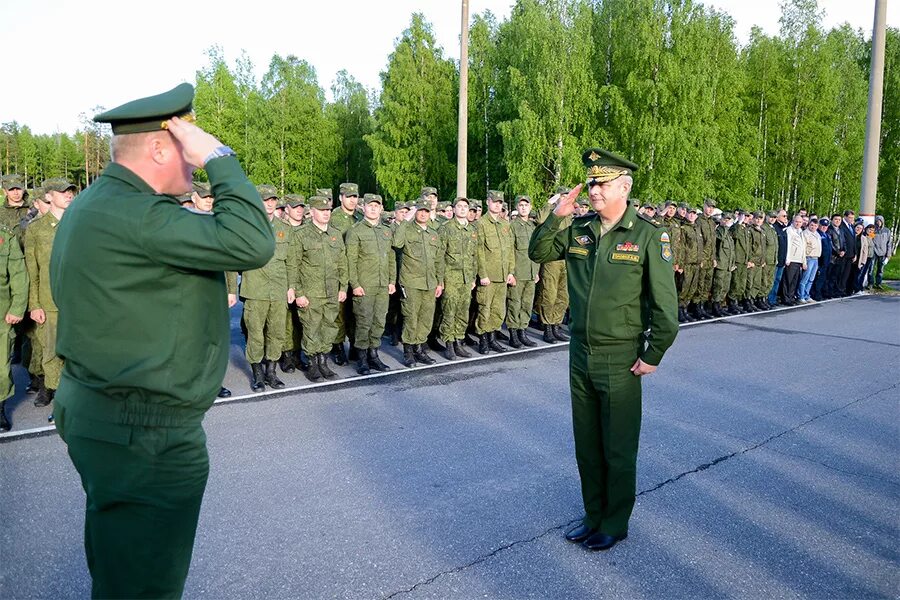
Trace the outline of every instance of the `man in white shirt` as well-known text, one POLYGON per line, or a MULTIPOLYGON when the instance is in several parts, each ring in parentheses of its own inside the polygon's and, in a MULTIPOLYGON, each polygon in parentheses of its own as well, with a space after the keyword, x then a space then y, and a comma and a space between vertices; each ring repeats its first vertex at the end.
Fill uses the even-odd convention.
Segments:
POLYGON ((791 226, 786 230, 787 238, 787 249, 785 263, 785 268, 782 281, 782 294, 787 305, 792 306, 798 304, 797 295, 800 272, 807 270, 806 255, 806 242, 802 233, 803 216, 798 214, 793 217, 791 226))

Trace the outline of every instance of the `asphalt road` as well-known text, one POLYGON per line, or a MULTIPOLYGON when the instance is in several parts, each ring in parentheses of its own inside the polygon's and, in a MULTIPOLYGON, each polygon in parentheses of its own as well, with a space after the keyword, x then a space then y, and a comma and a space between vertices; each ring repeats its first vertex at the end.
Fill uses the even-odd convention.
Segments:
MULTIPOLYGON (((259 401, 216 405, 205 418, 212 467, 185 597, 224 598, 770 598, 896 598, 900 589, 899 559, 900 298, 879 295, 683 328, 657 374, 646 379, 637 501, 628 539, 607 553, 589 553, 562 540, 563 530, 582 515, 572 444, 565 347, 305 391, 259 401)), ((82 552, 83 492, 59 438, 51 435, 0 443, 0 598, 86 598, 90 584, 82 552)))

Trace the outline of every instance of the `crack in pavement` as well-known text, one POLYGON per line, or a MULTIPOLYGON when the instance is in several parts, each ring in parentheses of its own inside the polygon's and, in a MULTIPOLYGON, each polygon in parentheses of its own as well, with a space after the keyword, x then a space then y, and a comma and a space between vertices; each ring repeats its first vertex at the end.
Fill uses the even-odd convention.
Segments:
POLYGON ((890 485, 896 487, 900 487, 900 482, 895 481, 881 477, 851 471, 838 468, 810 457, 774 449, 775 448, 766 448, 767 451, 772 452, 787 457, 805 461, 822 467, 835 472, 851 476, 869 479, 890 485))
MULTIPOLYGON (((735 457, 740 456, 760 448, 788 434, 796 431, 814 422, 881 394, 881 393, 895 389, 900 386, 900 382, 896 382, 890 385, 810 418, 790 428, 773 435, 755 444, 722 456, 670 478, 652 487, 638 492, 635 497, 644 496, 676 482, 689 475, 699 473, 735 457)), ((381 598, 388 600, 400 595, 411 593, 421 587, 426 587, 445 575, 450 575, 458 573, 484 562, 509 549, 534 542, 554 532, 562 530, 581 521, 580 517, 562 524, 551 527, 543 532, 529 538, 504 544, 487 553, 482 555, 467 563, 440 572, 427 579, 421 580, 408 588, 397 590, 381 598)))

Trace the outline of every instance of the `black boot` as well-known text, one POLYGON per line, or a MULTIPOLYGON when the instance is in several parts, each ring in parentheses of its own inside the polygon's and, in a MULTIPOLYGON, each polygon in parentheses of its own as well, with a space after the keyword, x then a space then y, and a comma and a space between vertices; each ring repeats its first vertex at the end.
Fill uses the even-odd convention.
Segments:
POLYGON ((294 373, 296 369, 294 360, 293 355, 294 355, 293 351, 284 351, 279 361, 279 366, 284 373, 294 373))
POLYGON ((328 355, 323 353, 324 354, 318 354, 318 363, 319 369, 323 377, 327 379, 334 378, 337 374, 331 370, 328 364, 328 355))
POLYGON ((416 361, 424 364, 429 365, 434 364, 436 361, 428 355, 427 348, 425 344, 418 344, 414 346, 414 357, 416 361))
POLYGON ((274 389, 283 389, 285 385, 277 376, 275 360, 265 360, 265 383, 270 387, 274 389))
POLYGON ((488 347, 492 350, 496 352, 501 353, 507 351, 507 348, 501 345, 497 340, 497 332, 489 332, 488 335, 488 347))
POLYGON ((390 341, 390 346, 397 346, 400 342, 401 331, 398 325, 395 325, 391 332, 390 341))
POLYGON ((495 340, 504 342, 505 343, 509 343, 509 336, 508 336, 501 330, 496 330, 498 331, 494 332, 495 340))
POLYGON ((306 371, 306 375, 309 380, 313 382, 319 382, 323 380, 323 375, 319 367, 318 354, 315 354, 308 356, 309 361, 309 365, 306 371))
POLYGON ((701 320, 702 318, 697 307, 697 304, 692 302, 687 307, 687 314, 695 321, 701 320))
POLYGON ((757 312, 757 310, 751 303, 749 299, 746 299, 742 301, 742 306, 745 312, 746 313, 750 313, 757 312))
POLYGON ((357 352, 357 373, 361 375, 370 375, 370 369, 367 356, 365 352, 357 352))
POLYGON ((251 390, 254 392, 261 392, 265 390, 263 368, 260 363, 251 363, 252 380, 251 381, 251 390))
POLYGON ((368 348, 366 353, 367 355, 368 363, 371 369, 374 369, 380 372, 384 372, 391 370, 389 366, 382 362, 378 354, 378 348, 368 348))
POLYGON ((683 307, 679 306, 678 309, 678 314, 677 318, 679 323, 685 323, 687 322, 685 313, 683 307))
POLYGON ((218 398, 225 398, 229 397, 233 394, 232 393, 229 389, 224 387, 225 386, 221 386, 219 391, 217 395, 218 398))
POLYGON ((48 389, 43 385, 42 381, 40 387, 38 391, 33 403, 35 407, 44 407, 50 405, 50 398, 48 393, 48 389))
POLYGON ((443 355, 447 360, 452 361, 456 359, 456 355, 455 351, 454 342, 449 340, 445 342, 445 347, 443 355))
POLYGON ((487 333, 479 334, 479 338, 478 351, 480 354, 485 355, 489 353, 489 342, 487 333))
POLYGON ((705 302, 698 304, 698 308, 700 312, 703 319, 708 319, 713 317, 710 307, 708 310, 708 304, 705 302))
MULTIPOLYGON (((343 342, 337 344, 333 344, 332 348, 332 352, 335 364, 339 366, 345 365, 347 362, 347 357, 344 346, 343 342)), ((328 377, 327 375, 324 376, 328 377)))
POLYGON ((436 352, 443 352, 445 348, 443 344, 438 340, 436 335, 430 334, 427 339, 427 347, 436 352))
POLYGON ((413 345, 404 343, 403 346, 404 347, 403 354, 403 359, 402 361, 405 366, 410 368, 416 366, 416 360, 413 351, 413 345))
POLYGON ((11 422, 8 418, 5 411, 5 402, 0 402, 0 433, 6 432, 10 431, 12 426, 11 422))
POLYGON ((564 342, 569 341, 569 336, 562 331, 562 324, 552 325, 554 337, 558 340, 564 342))
POLYGON ((743 313, 743 312, 738 302, 734 300, 729 300, 729 310, 732 315, 739 315, 743 313))
POLYGON ((509 329, 509 342, 510 347, 517 349, 521 348, 522 346, 521 340, 519 339, 518 332, 521 330, 515 329, 509 329))
POLYGON ((472 356, 465 347, 465 344, 461 341, 455 341, 453 343, 455 354, 460 357, 465 358, 471 358, 472 356))
MULTIPOLYGON (((357 348, 356 348, 351 339, 350 348, 347 356, 349 361, 357 361, 361 358, 357 348)), ((365 353, 363 353, 363 358, 365 358, 365 353)))
POLYGON ((44 376, 40 375, 32 375, 28 386, 26 389, 26 393, 36 393, 40 391, 44 386, 44 376))
POLYGON ((721 306, 719 302, 711 302, 711 313, 713 317, 718 318, 725 316, 725 315, 722 311, 721 306))
POLYGON ((518 329, 518 337, 523 346, 528 347, 533 347, 537 346, 536 342, 530 339, 530 338, 527 334, 527 328, 523 329, 518 329))
POLYGON ((546 343, 553 344, 557 343, 557 339, 554 334, 553 326, 545 324, 544 327, 543 339, 546 343))
POLYGON ((312 361, 310 359, 302 349, 296 352, 295 357, 295 363, 301 370, 305 371, 309 369, 312 361))

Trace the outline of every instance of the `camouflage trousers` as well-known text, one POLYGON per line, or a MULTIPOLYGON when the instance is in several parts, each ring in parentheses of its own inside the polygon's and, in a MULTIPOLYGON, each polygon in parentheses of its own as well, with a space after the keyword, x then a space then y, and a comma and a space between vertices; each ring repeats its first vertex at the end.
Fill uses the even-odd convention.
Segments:
POLYGON ((441 309, 441 320, 439 330, 440 336, 445 342, 462 340, 465 336, 469 318, 469 308, 471 300, 471 284, 463 282, 460 275, 457 281, 453 281, 451 277, 445 276, 445 288, 440 299, 441 309))
POLYGON ((728 295, 731 300, 737 301, 741 301, 745 299, 746 288, 746 284, 748 277, 748 268, 746 267, 746 263, 737 263, 735 271, 732 272, 731 281, 728 295))
POLYGON ((299 309, 296 304, 292 304, 287 307, 286 323, 286 327, 283 346, 283 351, 300 351, 302 344, 302 326, 299 315, 299 309))
MULTIPOLYGON (((354 306, 352 302, 346 301, 341 305, 335 324, 337 328, 334 343, 339 344, 344 342, 345 338, 348 338, 352 347, 354 344, 355 322, 354 311, 354 306)), ((347 299, 352 298, 352 289, 348 287, 347 292, 347 299)))
POLYGON ((302 326, 302 349, 309 355, 326 353, 330 351, 335 340, 336 322, 344 303, 339 303, 336 298, 332 299, 320 298, 309 298, 310 303, 307 307, 298 309, 298 313, 302 326))
POLYGON ((42 365, 45 378, 45 386, 49 389, 55 390, 58 388, 64 363, 62 359, 55 354, 58 320, 58 311, 45 310, 46 321, 38 327, 37 331, 39 335, 42 348, 42 365))
POLYGON ((697 288, 693 298, 694 303, 702 303, 708 301, 710 297, 714 273, 715 268, 712 268, 711 259, 709 265, 701 268, 699 270, 697 281, 697 288))
POLYGON ((562 322, 569 303, 567 284, 567 268, 564 260, 560 260, 541 264, 539 281, 536 287, 535 309, 540 319, 543 324, 558 325, 562 322))
POLYGON ((478 314, 476 320, 476 332, 480 334, 497 331, 501 329, 506 311, 507 284, 503 282, 493 282, 486 286, 478 285, 476 289, 476 298, 478 305, 478 314))
POLYGON ((250 364, 260 363, 263 359, 276 360, 280 358, 283 349, 286 326, 285 322, 287 314, 285 301, 277 301, 245 299, 244 304, 243 318, 247 329, 247 339, 245 355, 250 364))
POLYGON ((11 368, 11 356, 13 351, 14 337, 14 329, 4 321, 0 321, 0 403, 12 397, 15 391, 11 368))
POLYGON ((684 267, 682 288, 679 294, 679 305, 684 307, 694 300, 697 291, 698 281, 700 273, 699 265, 695 264, 682 265, 684 267))
POLYGON ((507 327, 511 329, 524 329, 528 327, 531 317, 535 293, 535 282, 531 279, 525 280, 517 280, 515 286, 508 287, 507 294, 507 327))
POLYGON ((744 297, 751 300, 760 295, 761 286, 762 268, 755 266, 747 269, 747 277, 744 297))
POLYGON ((354 346, 360 349, 379 348, 381 343, 381 338, 384 331, 389 301, 388 288, 378 289, 374 287, 367 287, 365 296, 352 296, 352 305, 355 323, 355 335, 353 339, 354 346))
POLYGON ((422 290, 406 288, 406 298, 402 300, 402 311, 403 319, 402 342, 406 344, 421 344, 426 342, 433 323, 436 300, 435 295, 435 288, 422 290))
POLYGON ((732 270, 715 268, 714 273, 711 294, 712 302, 723 303, 729 291, 732 275, 732 270))

